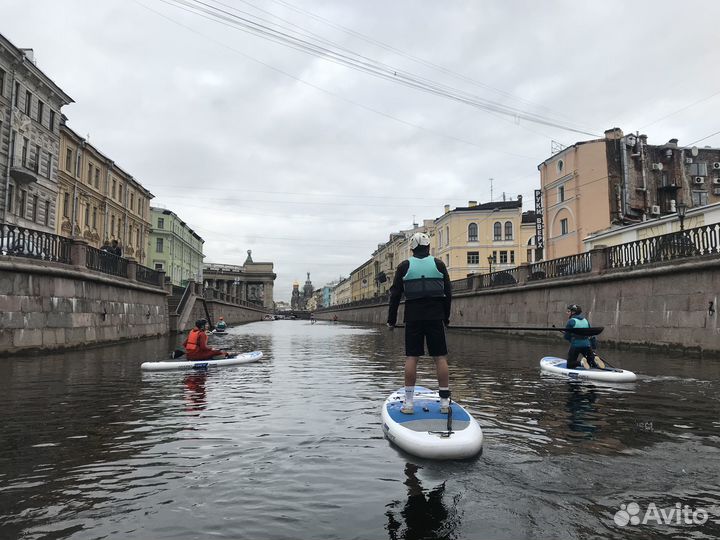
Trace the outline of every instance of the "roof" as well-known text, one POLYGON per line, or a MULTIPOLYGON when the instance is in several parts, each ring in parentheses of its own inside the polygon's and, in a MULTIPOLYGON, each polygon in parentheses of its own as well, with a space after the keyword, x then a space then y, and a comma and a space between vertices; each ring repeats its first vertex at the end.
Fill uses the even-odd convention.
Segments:
POLYGON ((510 210, 520 208, 522 208, 522 200, 513 200, 511 201, 498 201, 480 204, 472 207, 457 207, 435 219, 435 223, 441 220, 447 215, 454 212, 466 212, 485 211, 510 210))
POLYGON ((522 219, 521 223, 535 223, 537 218, 537 215, 535 211, 527 211, 522 214, 522 219))

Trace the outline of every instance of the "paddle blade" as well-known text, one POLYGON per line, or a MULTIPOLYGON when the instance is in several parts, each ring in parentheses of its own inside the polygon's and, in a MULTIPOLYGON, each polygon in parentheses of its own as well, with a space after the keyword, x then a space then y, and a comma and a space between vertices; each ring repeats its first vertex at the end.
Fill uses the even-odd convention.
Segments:
POLYGON ((584 336, 591 336, 598 335, 604 331, 604 327, 593 327, 589 328, 580 328, 564 329, 569 332, 575 335, 584 336))

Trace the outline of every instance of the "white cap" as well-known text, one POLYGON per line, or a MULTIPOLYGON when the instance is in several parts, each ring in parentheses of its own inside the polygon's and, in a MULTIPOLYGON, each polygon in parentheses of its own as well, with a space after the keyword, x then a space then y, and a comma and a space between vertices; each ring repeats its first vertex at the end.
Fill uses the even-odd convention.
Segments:
POLYGON ((411 250, 413 250, 420 246, 430 246, 430 239, 427 234, 418 232, 418 233, 413 234, 410 240, 410 246, 411 250))

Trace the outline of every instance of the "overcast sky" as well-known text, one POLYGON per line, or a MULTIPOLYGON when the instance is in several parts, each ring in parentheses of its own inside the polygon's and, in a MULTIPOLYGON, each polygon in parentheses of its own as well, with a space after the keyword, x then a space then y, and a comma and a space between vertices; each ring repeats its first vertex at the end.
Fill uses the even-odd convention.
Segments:
MULTIPOLYGON (((524 211, 533 209, 532 193, 539 185, 538 164, 550 156, 551 139, 567 145, 594 137, 481 109, 379 78, 202 17, 159 0, 0 0, 0 32, 18 47, 34 48, 37 64, 76 101, 62 110, 73 127, 156 195, 152 203, 173 210, 205 240, 206 262, 242 264, 250 248, 255 261, 272 261, 276 267, 275 300, 289 300, 292 280, 303 282, 308 271, 316 288, 360 266, 390 233, 442 214, 443 205, 466 206, 468 200, 491 201, 489 178, 494 178, 493 198, 524 196, 524 211)), ((629 2, 443 1, 203 0, 234 15, 274 22, 328 42, 416 77, 548 119, 551 123, 599 135, 611 127, 648 133, 650 144, 661 144, 674 137, 687 145, 719 130, 720 74, 718 67, 720 2, 629 2)), ((720 134, 697 144, 720 146, 720 134)))

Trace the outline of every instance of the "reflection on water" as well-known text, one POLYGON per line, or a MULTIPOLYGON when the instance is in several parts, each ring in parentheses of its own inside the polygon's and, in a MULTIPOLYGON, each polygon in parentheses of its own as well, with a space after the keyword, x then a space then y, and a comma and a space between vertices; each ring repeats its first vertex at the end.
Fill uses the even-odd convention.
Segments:
MULTIPOLYGON (((486 436, 483 457, 467 462, 433 462, 412 458, 383 439, 378 413, 386 395, 402 386, 403 335, 382 328, 304 321, 274 321, 231 328, 228 336, 211 336, 211 346, 232 350, 263 350, 263 362, 202 372, 140 372, 142 361, 165 359, 182 338, 160 339, 46 357, 4 359, 4 383, 0 401, 0 538, 198 538, 212 536, 235 538, 498 538, 683 536, 689 529, 655 527, 634 532, 616 526, 612 516, 627 502, 673 506, 677 500, 696 507, 713 507, 720 498, 718 463, 720 455, 720 362, 664 357, 656 353, 608 354, 608 359, 641 375, 633 384, 584 383, 540 374, 539 357, 565 353, 564 340, 533 341, 476 334, 449 333, 452 395, 477 417, 486 436)), ((433 361, 420 361, 417 384, 436 387, 433 361)), ((716 522, 691 530, 696 538, 719 536, 716 522)))

